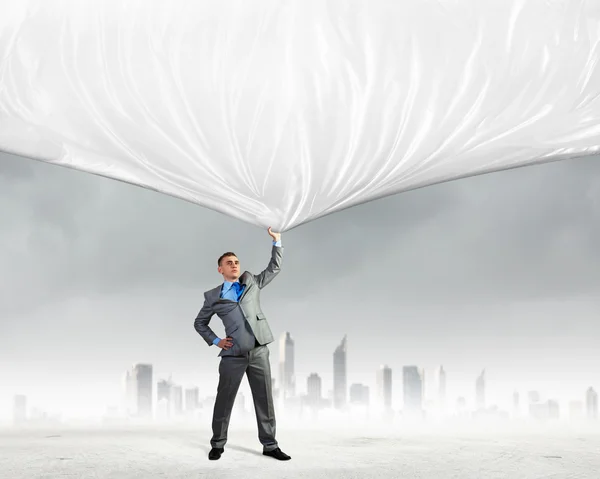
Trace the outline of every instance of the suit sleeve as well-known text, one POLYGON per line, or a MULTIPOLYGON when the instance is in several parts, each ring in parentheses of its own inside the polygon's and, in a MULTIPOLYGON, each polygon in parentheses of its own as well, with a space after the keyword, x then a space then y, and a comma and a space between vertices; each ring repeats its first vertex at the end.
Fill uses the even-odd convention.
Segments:
POLYGON ((271 254, 271 259, 265 270, 258 274, 253 276, 259 288, 261 289, 270 283, 280 271, 281 267, 283 251, 282 244, 278 242, 273 244, 271 254))
POLYGON ((194 323, 194 328, 206 342, 210 347, 213 343, 217 336, 214 332, 209 326, 211 319, 214 314, 214 312, 208 302, 205 295, 204 303, 197 316, 194 323))

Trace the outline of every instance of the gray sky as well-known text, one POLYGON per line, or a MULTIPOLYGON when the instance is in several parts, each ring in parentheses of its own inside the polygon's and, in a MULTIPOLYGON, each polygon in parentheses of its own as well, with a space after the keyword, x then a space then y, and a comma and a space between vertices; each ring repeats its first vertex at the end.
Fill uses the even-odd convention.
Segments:
MULTIPOLYGON (((346 332, 349 340, 349 381, 374 385, 376 368, 383 362, 393 367, 395 400, 400 400, 402 364, 417 364, 432 371, 441 363, 448 372, 449 394, 474 395, 474 379, 485 366, 491 395, 518 387, 542 387, 544 395, 558 395, 562 385, 582 394, 588 385, 600 386, 600 188, 600 162, 594 157, 519 169, 447 183, 372 202, 315 221, 284 234, 285 257, 281 275, 263 291, 262 303, 276 337, 289 330, 295 338, 298 390, 305 391, 307 374, 317 371, 323 378, 325 392, 332 387, 332 352, 346 332)), ((185 202, 133 186, 71 170, 0 154, 0 263, 4 274, 0 280, 0 416, 8 410, 13 393, 28 393, 32 403, 56 409, 82 402, 95 409, 118 403, 121 374, 134 362, 153 362, 157 379, 172 374, 174 380, 186 386, 199 385, 203 396, 215 394, 219 350, 208 347, 193 329, 193 320, 202 303, 202 292, 220 283, 215 260, 225 250, 235 250, 245 268, 258 273, 268 262, 271 243, 266 231, 185 202), (76 386, 80 389, 76 398, 68 398, 76 386)), ((273 373, 277 378, 278 344, 271 345, 273 373)), ((211 324, 219 335, 224 330, 217 316, 211 324)))

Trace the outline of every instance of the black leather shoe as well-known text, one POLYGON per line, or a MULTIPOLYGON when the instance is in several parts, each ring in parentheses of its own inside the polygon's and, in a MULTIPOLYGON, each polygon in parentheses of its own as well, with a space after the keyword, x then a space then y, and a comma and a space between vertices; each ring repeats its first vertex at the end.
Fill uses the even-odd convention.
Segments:
POLYGON ((291 457, 283 452, 282 452, 280 448, 276 448, 276 449, 269 451, 263 451, 263 455, 269 456, 282 461, 291 459, 291 457))
POLYGON ((224 451, 224 448, 212 448, 208 456, 209 460, 217 460, 220 458, 224 451))

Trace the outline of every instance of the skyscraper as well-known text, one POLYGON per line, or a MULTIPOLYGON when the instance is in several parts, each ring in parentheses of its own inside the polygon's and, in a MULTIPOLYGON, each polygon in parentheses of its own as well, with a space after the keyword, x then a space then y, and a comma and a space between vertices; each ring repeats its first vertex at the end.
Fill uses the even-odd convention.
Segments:
POLYGON ((347 398, 347 336, 345 335, 340 344, 335 350, 333 356, 333 369, 334 375, 333 380, 334 384, 333 397, 334 409, 342 409, 346 406, 347 398))
POLYGON ((162 379, 157 382, 157 401, 160 402, 164 400, 169 404, 171 400, 171 389, 173 385, 172 381, 169 377, 169 380, 162 379))
POLYGON ((438 373, 438 386, 439 404, 442 411, 446 411, 446 373, 443 367, 444 366, 440 366, 438 373))
POLYGON ((476 381, 476 398, 477 410, 481 410, 485 409, 485 368, 479 376, 476 381))
POLYGON ((189 388, 185 390, 185 407, 186 411, 190 412, 196 410, 199 406, 199 388, 189 388))
POLYGON ((157 382, 157 393, 156 397, 157 401, 155 414, 157 418, 163 419, 167 418, 171 416, 172 406, 172 390, 173 384, 171 378, 167 379, 169 380, 162 379, 157 382))
POLYGON ((294 341, 289 332, 286 332, 281 335, 280 342, 279 367, 279 377, 281 385, 279 390, 280 398, 284 401, 295 396, 295 378, 294 349, 294 341))
POLYGON ((392 370, 386 365, 382 365, 378 371, 376 376, 377 392, 377 396, 379 404, 386 411, 391 410, 392 406, 392 370))
POLYGON ((408 412, 416 412, 421 411, 423 398, 423 385, 421 375, 417 366, 412 365, 403 367, 403 391, 404 409, 408 412))
POLYGON ((173 385, 171 389, 171 412, 176 415, 181 415, 183 412, 183 389, 181 385, 173 385))
POLYGON ((322 398, 322 382, 320 376, 316 373, 311 373, 307 379, 307 402, 309 406, 313 407, 317 407, 321 404, 322 398))
POLYGON ((137 415, 140 417, 150 418, 153 414, 153 369, 151 364, 136 364, 133 368, 133 377, 135 381, 135 386, 137 411, 137 415))
POLYGON ((592 387, 589 387, 586 393, 586 405, 587 417, 590 419, 596 419, 598 414, 598 395, 592 387))
POLYGON ((513 394, 513 414, 514 416, 518 416, 520 411, 520 397, 518 391, 514 391, 513 394))

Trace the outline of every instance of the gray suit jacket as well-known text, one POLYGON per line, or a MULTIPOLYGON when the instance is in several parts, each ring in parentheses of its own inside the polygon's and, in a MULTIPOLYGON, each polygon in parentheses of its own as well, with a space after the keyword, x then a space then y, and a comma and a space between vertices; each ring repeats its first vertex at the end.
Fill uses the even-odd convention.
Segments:
POLYGON ((220 317, 224 325, 226 336, 232 337, 233 347, 228 350, 221 349, 219 356, 241 355, 256 347, 256 340, 261 345, 267 344, 275 340, 260 304, 260 290, 272 281, 280 271, 282 259, 282 247, 273 245, 269 264, 260 274, 256 275, 246 271, 239 278, 240 283, 247 286, 238 302, 220 298, 222 284, 204 293, 204 303, 194 322, 194 328, 210 347, 217 336, 209 326, 212 316, 216 314, 220 317))

